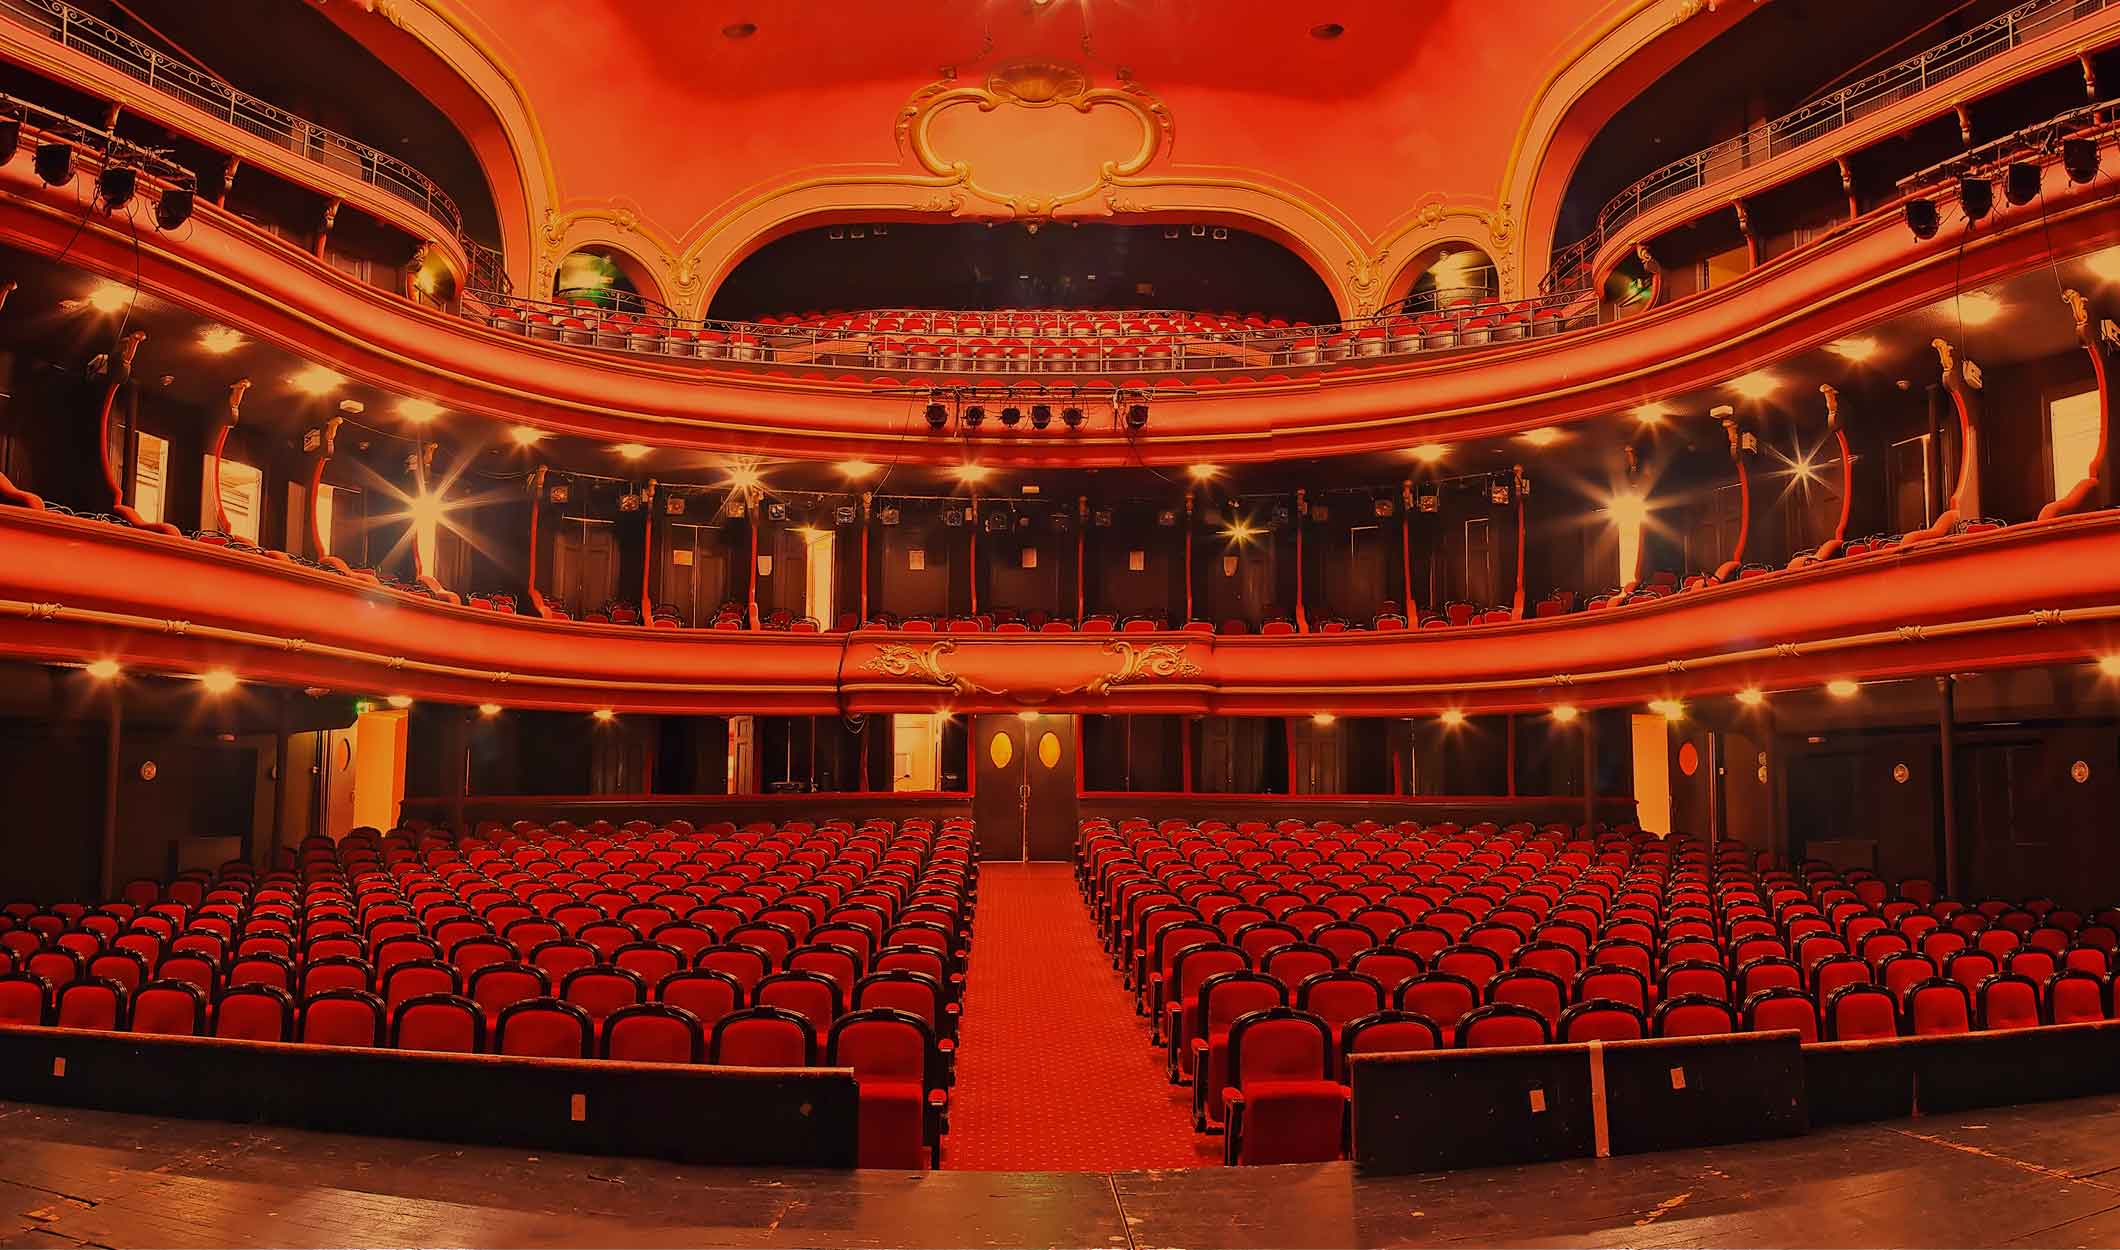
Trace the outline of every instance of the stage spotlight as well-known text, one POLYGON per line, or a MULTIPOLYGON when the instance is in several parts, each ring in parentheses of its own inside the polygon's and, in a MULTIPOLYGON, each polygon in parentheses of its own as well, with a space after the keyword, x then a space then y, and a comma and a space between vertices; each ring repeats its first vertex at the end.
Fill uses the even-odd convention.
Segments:
POLYGON ((1993 206, 1993 185, 1984 178, 1963 177, 1959 181, 1959 194, 1961 207, 1969 223, 1987 217, 1993 206))
POLYGON ((1127 406, 1125 413, 1126 424, 1129 429, 1137 431, 1145 427, 1149 418, 1149 410, 1147 405, 1142 403, 1134 403, 1127 406))
POLYGON ((2072 183, 2083 184, 2092 181, 2099 169, 2099 156, 2096 141, 2088 138, 2072 138, 2062 141, 2063 166, 2072 183))
POLYGON ((12 159, 19 146, 22 124, 20 116, 0 116, 0 166, 12 159))
POLYGON ((947 408, 942 403, 929 403, 925 409, 925 420, 930 429, 938 431, 942 430, 947 424, 949 416, 947 408))
POLYGON ((132 199, 138 186, 138 170, 129 167, 119 166, 107 166, 99 172, 97 180, 99 195, 107 212, 121 211, 132 199))
POLYGON ((1053 409, 1047 404, 1034 404, 1030 411, 1031 424, 1034 429, 1043 430, 1049 427, 1053 418, 1053 409))
POLYGON ((974 404, 966 407, 962 414, 962 424, 968 428, 976 429, 983 425, 986 415, 986 410, 983 405, 974 404))
POLYGON ((2008 166, 2005 177, 2005 197, 2012 206, 2024 206, 2039 196, 2041 185, 2040 171, 2035 165, 2019 162, 2008 166))
POLYGON ((194 191, 189 188, 172 187, 164 191, 157 202, 155 217, 159 228, 166 231, 175 229, 183 225, 191 216, 194 205, 194 191))
POLYGON ((1929 240, 1935 236, 1939 227, 1939 217, 1935 202, 1925 199, 1917 199, 1906 202, 1904 209, 1906 225, 1918 240, 1929 240))
POLYGON ((1020 422, 1022 415, 1021 409, 1013 405, 1001 407, 998 414, 1000 422, 1003 426, 1012 428, 1020 422))
POLYGON ((1066 427, 1070 430, 1078 430, 1084 422, 1084 412, 1079 406, 1066 406, 1061 411, 1061 418, 1066 427))
POLYGON ((33 158, 33 166, 39 178, 48 185, 57 186, 70 181, 73 175, 73 148, 68 144, 61 142, 47 142, 37 146, 33 158))

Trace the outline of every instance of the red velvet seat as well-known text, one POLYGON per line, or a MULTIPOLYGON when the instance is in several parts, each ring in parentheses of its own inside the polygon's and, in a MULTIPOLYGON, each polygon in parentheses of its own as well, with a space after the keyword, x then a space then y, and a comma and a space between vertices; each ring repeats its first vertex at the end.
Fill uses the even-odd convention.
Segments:
POLYGON ((1594 998, 1574 1003, 1561 1013, 1555 1039, 1565 1043, 1574 1042, 1635 1040, 1648 1035, 1648 1025, 1642 1011, 1631 1003, 1610 998, 1594 998))
MULTIPOLYGON (((379 1047, 385 1043, 385 1012, 381 999, 361 990, 337 989, 311 995, 301 1005, 294 1039, 308 1044, 356 1047, 379 1047)), ((272 988, 267 986, 249 986, 227 991, 215 1008, 217 1036, 224 1025, 231 1002, 254 1003, 254 996, 272 996, 272 988)))
POLYGON ((595 1028, 587 1012, 580 1007, 557 998, 546 996, 514 1002, 500 1010, 491 1043, 496 1054, 556 1058, 591 1058, 594 1053, 595 1028))
POLYGON ((858 1164, 862 1167, 918 1170, 930 1162, 939 1163, 941 1084, 935 1079, 937 1051, 933 1034, 915 1017, 886 1007, 851 1012, 833 1025, 829 1037, 827 1065, 853 1067, 859 1090, 858 1164))
POLYGON ((1283 1006, 1246 1014, 1232 1024, 1229 1040, 1230 1087, 1223 1092, 1228 1121, 1225 1157, 1231 1165, 1318 1162, 1339 1158, 1344 1150, 1347 1088, 1334 1079, 1333 1035, 1326 1022, 1312 1014, 1283 1006))
POLYGON ((51 1017, 56 1027, 110 1031, 125 1030, 128 1026, 128 997, 124 987, 114 980, 85 978, 59 988, 51 1017))
POLYGON ((1542 1012, 1516 1003, 1490 1003, 1466 1014, 1457 1024, 1455 1044, 1458 1049, 1492 1048, 1542 1045, 1552 1041, 1551 1027, 1542 1012))
POLYGON ((1798 1032, 1802 1043, 1809 1044, 1819 1039, 1818 1010, 1812 998, 1799 989, 1787 986, 1774 986, 1758 990, 1744 1000, 1741 1010, 1741 1021, 1744 1031, 1753 1032, 1793 1029, 1798 1032))
POLYGON ((687 1010, 665 1002, 635 1004, 618 1008, 605 1020, 599 1053, 605 1058, 648 1063, 696 1064, 704 1060, 706 1048, 705 1031, 699 1018, 687 1010))
POLYGON ((1905 1033, 1910 1036, 1930 1036, 1960 1034, 1971 1031, 1973 1024, 1971 995, 1961 982, 1945 978, 1935 978, 1912 985, 1906 993, 1903 1010, 1905 1033))
POLYGON ((486 1028, 485 1016, 478 1003, 454 992, 435 992, 409 997, 399 1002, 390 1014, 389 1043, 393 1048, 448 1053, 479 1053, 485 1049, 486 1028))
POLYGON ((1686 994, 1661 1001, 1652 1016, 1652 1032, 1659 1037, 1677 1037, 1719 1035, 1735 1031, 1735 1020, 1726 1000, 1702 994, 1686 994))
POLYGON ((2045 986, 2047 1022, 2054 1024, 2077 1023, 2107 1019, 2111 1016, 2110 985, 2099 975, 2076 969, 2064 969, 2055 973, 2045 986))
POLYGON ((1982 981, 1975 993, 1976 1025, 1981 1030, 2032 1028, 2042 1024, 2043 1006, 2040 984, 2019 974, 1999 973, 1982 981))
POLYGON ((816 1035, 807 1017, 781 1007, 754 1006, 727 1014, 714 1024, 709 1041, 709 1064, 750 1067, 807 1067, 815 1064, 817 1054, 816 1035))

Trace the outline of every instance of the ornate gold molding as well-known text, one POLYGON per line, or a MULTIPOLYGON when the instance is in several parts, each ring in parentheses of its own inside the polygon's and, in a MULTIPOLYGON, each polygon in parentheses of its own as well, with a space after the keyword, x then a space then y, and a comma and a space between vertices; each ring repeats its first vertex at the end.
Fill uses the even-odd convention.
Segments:
POLYGON ((1164 102, 1120 69, 1118 87, 1092 87, 1086 70, 1049 61, 1015 61, 996 67, 979 87, 959 85, 952 71, 915 92, 899 112, 895 129, 898 142, 928 171, 979 197, 1007 208, 1014 217, 1036 221, 1049 219, 1062 206, 1094 198, 1117 179, 1140 173, 1175 136, 1175 120, 1164 102), (973 161, 952 158, 937 149, 931 129, 937 117, 963 105, 988 114, 1005 107, 1032 109, 1067 108, 1085 116, 1098 107, 1117 107, 1135 119, 1142 133, 1133 151, 1102 161, 1097 178, 1085 184, 1029 193, 1005 190, 983 183, 973 161))
POLYGON ((973 688, 970 682, 949 672, 942 664, 942 657, 956 650, 956 643, 949 639, 941 639, 923 648, 906 644, 886 643, 879 646, 877 654, 863 661, 860 667, 864 670, 895 678, 910 678, 920 683, 951 689, 960 694, 970 693, 973 688))
POLYGON ((1125 639, 1112 639, 1105 643, 1104 650, 1121 658, 1118 670, 1092 680, 1087 687, 1089 693, 1102 696, 1116 686, 1152 680, 1169 680, 1199 677, 1203 670, 1188 658, 1188 643, 1155 643, 1138 646, 1125 639))

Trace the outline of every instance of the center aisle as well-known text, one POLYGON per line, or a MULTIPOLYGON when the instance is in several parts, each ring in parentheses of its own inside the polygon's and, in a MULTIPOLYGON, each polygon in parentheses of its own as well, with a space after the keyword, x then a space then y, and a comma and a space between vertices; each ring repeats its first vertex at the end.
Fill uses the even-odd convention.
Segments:
POLYGON ((1067 864, 988 863, 981 865, 973 951, 967 979, 944 1167, 955 1170, 1119 1171, 1219 1164, 1221 1139, 1194 1134, 1190 1124, 1190 1089, 1167 1084, 1162 1057, 1103 948, 1067 864))

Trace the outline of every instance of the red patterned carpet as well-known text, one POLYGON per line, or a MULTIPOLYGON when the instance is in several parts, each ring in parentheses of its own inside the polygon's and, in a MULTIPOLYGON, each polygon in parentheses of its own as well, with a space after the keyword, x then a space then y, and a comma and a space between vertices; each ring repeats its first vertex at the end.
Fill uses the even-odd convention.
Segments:
POLYGON ((958 1065, 943 1166, 950 1169, 1099 1171, 1186 1167, 1220 1163, 1220 1139, 1194 1134, 1189 1119, 1190 1089, 1167 1084, 1162 1059, 1097 937, 1068 865, 993 863, 981 866, 972 960, 968 971, 958 1065))

